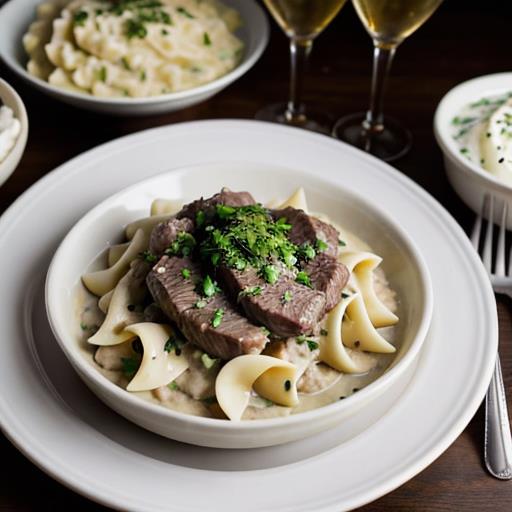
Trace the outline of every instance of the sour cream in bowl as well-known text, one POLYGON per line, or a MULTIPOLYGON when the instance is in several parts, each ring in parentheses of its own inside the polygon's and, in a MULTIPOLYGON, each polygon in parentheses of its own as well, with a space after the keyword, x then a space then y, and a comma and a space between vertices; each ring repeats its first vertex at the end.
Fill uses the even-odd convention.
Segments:
MULTIPOLYGON (((512 209, 512 73, 501 73, 476 78, 463 83, 450 90, 441 101, 436 111, 434 123, 434 130, 437 141, 443 152, 446 172, 450 182, 458 194, 470 208, 479 213, 482 207, 484 195, 494 195, 500 205, 506 204, 512 209)), ((502 208, 495 208, 495 221, 500 220, 502 208)), ((512 218, 508 219, 508 228, 512 229, 512 218)))
POLYGON ((0 185, 5 182, 16 168, 24 151, 28 135, 28 119, 24 105, 20 97, 12 87, 5 80, 0 79, 0 185))

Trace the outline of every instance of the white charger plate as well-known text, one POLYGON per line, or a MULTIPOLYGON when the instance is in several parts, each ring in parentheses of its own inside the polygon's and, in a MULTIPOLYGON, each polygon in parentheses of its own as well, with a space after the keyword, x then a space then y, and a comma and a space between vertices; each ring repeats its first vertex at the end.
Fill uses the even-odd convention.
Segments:
POLYGON ((20 197, 0 219, 0 261, 4 269, 0 315, 4 341, 0 369, 0 422, 5 433, 23 453, 53 477, 85 496, 113 507, 134 510, 202 511, 216 509, 228 511, 340 511, 360 506, 394 489, 426 467, 450 445, 468 423, 483 398, 492 372, 497 346, 497 318, 494 297, 484 269, 459 226, 434 199, 407 178, 380 161, 333 139, 299 130, 250 121, 202 121, 155 129, 119 139, 81 155, 46 176, 20 197), (289 445, 253 450, 217 450, 186 445, 164 439, 136 427, 109 410, 87 390, 70 367, 51 334, 44 311, 43 290, 45 272, 53 252, 69 228, 92 206, 116 191, 149 176, 188 165, 226 160, 260 162, 309 172, 371 197, 402 224, 424 255, 432 277, 436 305, 431 330, 412 381, 398 402, 378 422, 355 438, 341 444, 336 429, 289 445))

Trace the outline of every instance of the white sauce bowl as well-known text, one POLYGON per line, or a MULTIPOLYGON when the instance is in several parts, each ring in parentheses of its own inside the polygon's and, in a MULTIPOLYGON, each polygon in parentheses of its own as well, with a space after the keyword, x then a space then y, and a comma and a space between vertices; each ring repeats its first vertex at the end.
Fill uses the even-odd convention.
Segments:
MULTIPOLYGON (((509 213, 512 209, 512 187, 508 185, 481 167, 476 163, 469 160, 460 152, 460 146, 453 140, 452 125, 453 118, 459 114, 461 110, 469 104, 485 97, 491 97, 512 91, 512 73, 499 73, 480 77, 462 83, 450 90, 443 98, 437 107, 434 119, 434 132, 437 142, 443 152, 446 174, 452 186, 468 207, 477 213, 481 212, 484 196, 488 194, 493 195, 498 201, 494 221, 499 222, 501 218, 501 206, 505 201, 508 205, 509 213)), ((512 230, 512 217, 510 214, 507 221, 507 228, 512 230)))
POLYGON ((29 26, 36 18, 36 7, 42 0, 10 0, 0 10, 0 57, 6 65, 27 82, 46 94, 71 105, 89 110, 123 116, 158 114, 180 110, 209 99, 246 73, 258 60, 266 47, 269 37, 269 26, 267 18, 261 7, 253 0, 223 0, 225 4, 234 8, 240 13, 243 25, 235 34, 244 42, 245 48, 243 59, 237 67, 225 75, 209 83, 190 89, 178 92, 144 98, 103 98, 78 93, 57 87, 28 73, 26 66, 28 59, 22 44, 22 39, 29 26))
POLYGON ((5 81, 0 78, 0 96, 1 102, 11 109, 16 117, 20 122, 20 132, 17 137, 13 146, 5 158, 0 164, 0 186, 6 181, 15 170, 24 152, 28 136, 28 119, 24 103, 16 91, 5 81))
POLYGON ((46 285, 46 305, 50 324, 59 344, 72 365, 89 388, 110 407, 131 421, 158 434, 181 441, 198 445, 223 448, 251 448, 281 444, 303 438, 338 425, 337 435, 344 439, 350 439, 375 422, 397 401, 407 385, 415 369, 419 353, 429 328, 432 313, 433 299, 429 274, 422 257, 400 224, 375 207, 372 199, 353 194, 338 186, 309 174, 267 164, 226 162, 207 164, 171 171, 142 182, 120 192, 101 203, 84 216, 71 230, 60 245, 49 268, 46 285), (142 399, 122 389, 103 376, 84 355, 79 345, 79 320, 74 306, 73 295, 85 269, 110 244, 119 242, 124 224, 148 215, 151 200, 160 197, 189 201, 202 195, 207 197, 226 185, 234 190, 250 190, 259 202, 289 196, 298 182, 304 187, 311 210, 322 212, 368 242, 384 260, 382 265, 391 285, 399 297, 397 334, 403 342, 390 368, 377 380, 345 399, 317 409, 285 417, 234 422, 188 415, 142 399))

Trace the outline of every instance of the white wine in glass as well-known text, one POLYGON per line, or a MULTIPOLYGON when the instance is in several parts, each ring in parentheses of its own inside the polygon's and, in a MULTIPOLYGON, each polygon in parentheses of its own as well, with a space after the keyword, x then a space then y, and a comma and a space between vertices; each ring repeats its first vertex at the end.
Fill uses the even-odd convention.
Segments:
POLYGON ((305 109, 301 101, 302 82, 307 60, 312 48, 313 40, 322 32, 338 13, 348 0, 263 0, 276 21, 290 39, 291 69, 290 92, 288 103, 270 105, 257 112, 256 118, 264 120, 288 124, 326 133, 330 131, 330 124, 328 116, 305 109))
POLYGON ((352 0, 354 6, 358 15, 374 42, 374 56, 370 108, 366 113, 353 114, 342 118, 334 126, 333 135, 338 138, 361 148, 385 160, 390 161, 403 156, 410 148, 412 139, 410 133, 395 120, 388 118, 384 118, 382 109, 384 86, 396 49, 401 42, 421 26, 441 4, 443 0, 352 0))

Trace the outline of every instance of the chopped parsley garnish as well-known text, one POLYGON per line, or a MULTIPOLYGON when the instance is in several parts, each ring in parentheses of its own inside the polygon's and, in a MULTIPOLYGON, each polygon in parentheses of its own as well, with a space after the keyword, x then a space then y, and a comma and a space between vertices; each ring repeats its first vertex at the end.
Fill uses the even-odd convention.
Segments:
POLYGON ((165 250, 165 254, 171 256, 189 256, 195 247, 196 245, 196 241, 193 235, 189 233, 185 232, 180 232, 177 236, 176 240, 171 243, 169 247, 165 250))
POLYGON ((288 391, 291 389, 291 382, 290 380, 286 380, 284 384, 284 388, 287 392, 288 391))
POLYGON ((184 279, 190 279, 191 273, 189 269, 187 268, 183 268, 181 271, 181 273, 184 279))
POLYGON ((207 304, 208 303, 204 300, 198 300, 194 305, 195 308, 198 309, 203 309, 207 304))
POLYGON ((464 147, 462 148, 460 148, 460 153, 465 154, 469 152, 469 149, 464 147))
POLYGON ((302 247, 302 254, 305 259, 309 260, 314 259, 316 255, 316 251, 315 250, 309 243, 305 243, 302 247))
POLYGON ((79 10, 74 14, 73 19, 73 23, 78 26, 84 26, 85 23, 88 18, 88 12, 81 10, 79 10))
POLYGON ((147 77, 146 71, 145 70, 141 70, 140 73, 140 81, 146 81, 147 77))
POLYGON ((178 385, 175 381, 172 381, 167 385, 169 389, 175 391, 173 390, 178 390, 180 389, 178 385))
POLYGON ((341 296, 343 300, 344 299, 345 299, 349 297, 350 295, 346 293, 342 292, 341 296))
POLYGON ((271 265, 266 265, 263 269, 263 276, 266 281, 270 284, 273 284, 278 280, 279 276, 279 272, 277 268, 275 266, 271 265))
POLYGON ((224 309, 222 308, 218 308, 215 312, 212 318, 211 325, 215 328, 219 327, 222 322, 223 317, 224 313, 224 309))
POLYGON ((312 340, 307 340, 307 344, 310 351, 313 351, 319 347, 319 345, 316 341, 312 340))
POLYGON ((249 296, 256 296, 261 294, 263 289, 261 286, 250 286, 248 287, 247 287, 238 294, 238 299, 239 301, 242 297, 249 296))
POLYGON ((106 82, 107 78, 107 70, 105 66, 102 66, 98 71, 98 79, 103 82, 106 82))
POLYGON ((127 378, 131 378, 137 371, 140 365, 140 359, 133 357, 121 357, 122 367, 122 372, 127 378))
POLYGON ((321 336, 328 336, 328 331, 324 329, 321 329, 320 332, 321 336))
POLYGON ((203 44, 206 46, 211 46, 211 40, 209 34, 206 32, 204 32, 203 37, 203 44))
POLYGON ((177 12, 186 17, 190 19, 194 19, 195 17, 187 10, 183 7, 182 8, 181 6, 177 8, 177 12))
POLYGON ((203 210, 199 210, 196 214, 196 227, 200 228, 201 227, 204 225, 206 219, 206 215, 204 211, 203 210))
POLYGON ((140 258, 147 262, 148 263, 153 263, 157 261, 158 260, 157 256, 153 254, 148 250, 145 251, 139 254, 140 258))
POLYGON ((80 323, 80 328, 84 331, 89 330, 89 326, 83 322, 80 323))
POLYGON ((164 35, 165 36, 169 34, 169 31, 166 29, 161 29, 161 35, 164 35))
POLYGON ((127 58, 126 57, 122 57, 121 62, 124 68, 129 71, 131 70, 131 68, 127 58))
POLYGON ((172 334, 167 341, 164 347, 164 351, 169 353, 173 351, 173 349, 176 355, 176 356, 180 356, 182 351, 182 347, 186 342, 185 340, 175 334, 172 334))
POLYGON ((340 239, 338 240, 338 244, 340 247, 344 247, 346 246, 346 242, 340 239))
POLYGON ((286 290, 283 295, 283 302, 287 303, 291 301, 293 297, 292 291, 286 290))
POLYGON ((300 345, 307 343, 309 350, 312 351, 318 348, 319 344, 316 341, 309 339, 304 335, 299 335, 301 336, 296 337, 296 343, 300 345))
POLYGON ((260 329, 265 336, 268 336, 270 334, 270 330, 266 327, 265 326, 261 326, 260 329))
POLYGON ((213 281, 211 277, 208 275, 203 279, 202 286, 202 292, 205 297, 211 297, 221 290, 220 289, 217 285, 215 281, 213 281))
POLYGON ((328 244, 324 241, 320 239, 317 239, 316 242, 316 247, 317 251, 322 252, 323 252, 328 249, 328 244))
POLYGON ((296 282, 302 284, 311 288, 312 287, 311 280, 308 274, 304 271, 299 271, 296 277, 296 282))
POLYGON ((201 356, 201 361, 203 365, 206 369, 210 369, 214 366, 219 362, 219 358, 211 358, 207 353, 203 353, 201 356))
POLYGON ((136 37, 142 39, 146 37, 147 33, 147 29, 142 21, 134 18, 131 18, 126 21, 125 27, 126 35, 129 40, 136 37))

